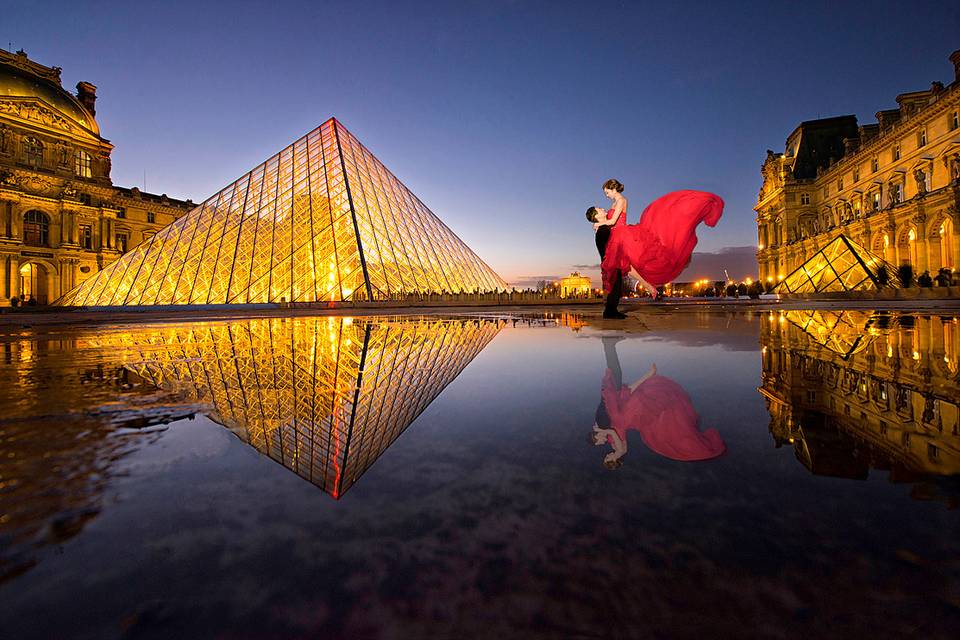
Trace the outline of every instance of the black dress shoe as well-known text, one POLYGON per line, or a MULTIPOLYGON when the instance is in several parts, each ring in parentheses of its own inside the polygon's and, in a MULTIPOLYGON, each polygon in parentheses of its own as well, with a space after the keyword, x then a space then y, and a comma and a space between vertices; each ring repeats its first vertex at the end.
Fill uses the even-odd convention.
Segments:
POLYGON ((624 319, 628 316, 618 311, 604 311, 603 316, 604 319, 624 319))

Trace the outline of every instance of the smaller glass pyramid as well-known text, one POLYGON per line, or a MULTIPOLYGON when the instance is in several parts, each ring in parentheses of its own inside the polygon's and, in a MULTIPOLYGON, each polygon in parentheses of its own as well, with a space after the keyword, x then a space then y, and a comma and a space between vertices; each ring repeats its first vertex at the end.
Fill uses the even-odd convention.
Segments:
POLYGON ((817 252, 786 277, 780 285, 774 290, 778 293, 814 293, 837 292, 895 287, 896 268, 843 234, 840 234, 817 252), (885 268, 888 277, 886 284, 881 284, 882 280, 877 274, 885 268))

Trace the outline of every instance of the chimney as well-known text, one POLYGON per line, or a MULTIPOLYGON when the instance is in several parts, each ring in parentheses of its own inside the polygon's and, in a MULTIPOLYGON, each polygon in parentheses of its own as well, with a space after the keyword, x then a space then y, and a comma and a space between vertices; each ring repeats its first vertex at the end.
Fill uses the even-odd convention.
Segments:
POLYGON ((86 109, 94 116, 96 115, 95 105, 96 99, 96 86, 87 82, 81 81, 76 85, 77 91, 77 97, 86 109))
POLYGON ((953 63, 955 70, 955 80, 960 83, 960 50, 958 50, 953 52, 950 56, 949 60, 953 63))

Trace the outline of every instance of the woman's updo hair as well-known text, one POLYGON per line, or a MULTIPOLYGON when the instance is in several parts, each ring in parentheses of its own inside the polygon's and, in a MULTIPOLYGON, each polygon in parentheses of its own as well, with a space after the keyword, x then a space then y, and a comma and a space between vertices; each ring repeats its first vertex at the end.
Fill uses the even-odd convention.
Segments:
POLYGON ((617 192, 624 192, 624 185, 615 179, 608 179, 603 185, 603 189, 609 189, 613 190, 617 192))

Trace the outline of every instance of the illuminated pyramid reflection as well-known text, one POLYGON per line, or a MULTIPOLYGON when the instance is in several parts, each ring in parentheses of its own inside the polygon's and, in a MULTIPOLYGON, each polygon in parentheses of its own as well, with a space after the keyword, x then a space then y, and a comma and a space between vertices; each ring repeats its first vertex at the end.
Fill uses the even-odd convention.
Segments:
POLYGON ((381 300, 409 293, 456 293, 506 290, 509 286, 334 118, 299 139, 59 299, 55 304, 73 306, 227 304, 367 300, 381 300))
POLYGON ((502 323, 483 319, 370 321, 333 318, 257 319, 230 323, 159 326, 104 338, 100 345, 140 354, 127 367, 163 389, 212 404, 211 418, 227 427, 245 442, 335 497, 341 496, 411 423, 499 332, 502 323))
POLYGON ((804 332, 815 342, 841 357, 845 360, 866 348, 880 332, 875 325, 876 315, 871 311, 848 310, 842 311, 810 310, 791 310, 784 313, 785 318, 804 332))
POLYGON ((897 271, 895 267, 841 233, 815 253, 800 266, 788 275, 776 289, 778 293, 815 293, 838 292, 897 286, 893 283, 897 271), (880 275, 880 270, 885 270, 887 275, 886 283, 880 275))

